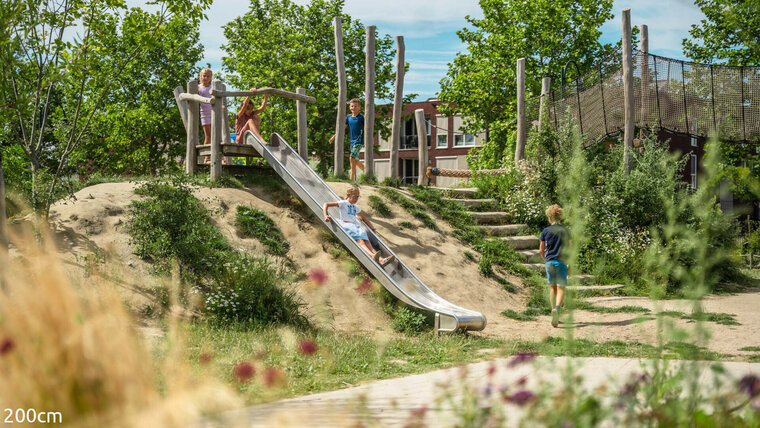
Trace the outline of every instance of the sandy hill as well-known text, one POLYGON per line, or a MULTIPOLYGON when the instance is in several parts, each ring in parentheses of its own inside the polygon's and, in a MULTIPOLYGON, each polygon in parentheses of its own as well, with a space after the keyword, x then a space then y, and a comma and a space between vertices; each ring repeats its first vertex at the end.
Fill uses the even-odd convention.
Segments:
MULTIPOLYGON (((324 269, 328 274, 326 284, 315 289, 307 279, 295 285, 307 303, 309 316, 318 324, 338 330, 360 332, 386 332, 390 330, 390 320, 373 296, 358 294, 356 280, 347 273, 344 261, 335 259, 328 253, 320 218, 278 206, 271 191, 254 186, 246 189, 226 188, 196 188, 195 194, 211 212, 213 221, 233 247, 245 249, 256 256, 265 254, 264 247, 255 239, 240 237, 235 226, 236 206, 243 205, 263 210, 272 218, 290 244, 288 257, 304 274, 314 268, 324 269)), ((434 292, 457 305, 482 312, 487 316, 488 324, 484 333, 502 335, 521 328, 500 314, 505 308, 521 309, 526 296, 507 292, 497 281, 485 278, 478 271, 477 264, 465 257, 464 252, 468 248, 450 234, 452 230, 444 221, 438 221, 440 232, 427 229, 398 205, 388 202, 393 212, 392 218, 382 218, 370 208, 367 198, 377 192, 373 186, 361 186, 362 196, 359 203, 376 225, 379 234, 434 292), (400 228, 398 224, 403 221, 413 222, 417 229, 400 228)), ((95 264, 114 277, 122 278, 128 288, 139 289, 159 281, 150 271, 150 266, 134 254, 130 239, 124 230, 130 202, 141 197, 134 194, 135 183, 104 183, 80 190, 72 198, 56 203, 51 209, 50 222, 56 232, 61 252, 72 269, 88 268, 95 264)), ((330 183, 337 194, 345 194, 347 183, 330 183)))

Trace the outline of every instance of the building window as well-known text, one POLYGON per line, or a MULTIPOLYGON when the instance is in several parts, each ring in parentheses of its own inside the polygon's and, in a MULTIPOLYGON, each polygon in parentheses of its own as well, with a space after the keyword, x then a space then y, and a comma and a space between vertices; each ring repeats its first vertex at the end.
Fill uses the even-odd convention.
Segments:
POLYGON ((417 184, 419 172, 419 164, 417 159, 402 159, 402 181, 404 185, 412 185, 417 184))
POLYGON ((693 135, 692 135, 690 139, 691 141, 691 146, 693 147, 697 147, 698 145, 697 141, 697 137, 693 135))
POLYGON ((448 136, 444 134, 445 135, 437 135, 437 147, 440 148, 447 148, 448 146, 448 136))
POLYGON ((471 146, 475 145, 475 136, 472 134, 467 133, 463 134, 454 134, 454 146, 471 146))
POLYGON ((697 155, 695 154, 691 154, 691 186, 692 190, 696 190, 697 188, 697 172, 698 166, 697 155))

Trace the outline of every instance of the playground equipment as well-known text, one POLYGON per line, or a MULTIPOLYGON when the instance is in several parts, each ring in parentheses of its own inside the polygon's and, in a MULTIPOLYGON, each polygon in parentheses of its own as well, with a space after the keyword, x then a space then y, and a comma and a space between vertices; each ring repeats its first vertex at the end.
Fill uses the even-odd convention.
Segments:
MULTIPOLYGON (((394 261, 383 267, 373 260, 346 232, 340 225, 338 208, 329 208, 328 213, 333 220, 325 225, 370 273, 382 283, 385 288, 400 300, 409 305, 435 313, 435 333, 457 331, 478 331, 485 328, 486 319, 483 314, 457 306, 445 300, 429 289, 397 255, 394 261)), ((241 138, 245 146, 255 149, 272 167, 311 210, 317 217, 322 218, 323 203, 340 200, 338 196, 291 146, 278 134, 272 134, 269 146, 266 145, 248 130, 241 138)), ((395 254, 372 230, 367 230, 368 235, 377 238, 380 249, 384 254, 395 254)))

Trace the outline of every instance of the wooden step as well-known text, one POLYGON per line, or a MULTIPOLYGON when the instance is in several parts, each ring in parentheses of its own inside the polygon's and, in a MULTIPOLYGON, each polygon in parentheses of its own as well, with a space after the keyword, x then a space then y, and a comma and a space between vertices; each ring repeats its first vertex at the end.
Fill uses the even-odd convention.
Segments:
POLYGON ((497 200, 493 199, 466 199, 446 198, 442 198, 443 201, 448 202, 453 202, 460 203, 470 208, 478 207, 485 204, 495 204, 497 200))
POLYGON ((501 212, 470 212, 470 214, 473 218, 478 224, 493 223, 504 222, 508 221, 509 217, 507 213, 501 212))
POLYGON ((511 236, 515 235, 528 228, 527 224, 511 224, 507 225, 483 225, 479 226, 479 229, 488 235, 493 236, 511 236))
POLYGON ((538 237, 530 235, 525 235, 523 236, 507 236, 491 238, 493 240, 500 240, 504 241, 509 245, 516 250, 538 249, 540 245, 540 241, 538 237))
MULTIPOLYGON (((220 145, 221 147, 221 152, 223 156, 246 157, 262 157, 253 146, 245 144, 227 144, 225 143, 220 145)), ((197 145, 198 152, 198 156, 210 156, 211 152, 211 145, 197 145)))

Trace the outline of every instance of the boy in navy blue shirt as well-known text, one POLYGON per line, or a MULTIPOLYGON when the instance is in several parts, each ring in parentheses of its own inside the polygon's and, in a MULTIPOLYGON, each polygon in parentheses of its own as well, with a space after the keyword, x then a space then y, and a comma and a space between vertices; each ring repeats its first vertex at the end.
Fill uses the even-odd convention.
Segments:
MULTIPOLYGON (((359 160, 359 153, 364 145, 364 117, 360 112, 361 108, 361 104, 359 100, 355 98, 350 100, 349 107, 351 114, 346 117, 345 123, 349 130, 350 142, 350 158, 349 156, 351 170, 350 177, 352 181, 356 179, 356 169, 357 167, 364 171, 365 167, 359 160)), ((335 135, 330 138, 330 143, 334 143, 335 135)))
POLYGON ((557 327, 559 323, 559 313, 567 283, 567 273, 568 271, 563 251, 570 242, 569 231, 560 223, 563 215, 563 210, 559 205, 555 204, 548 208, 545 212, 551 225, 543 230, 540 236, 540 254, 546 261, 545 265, 548 282, 551 288, 550 295, 550 300, 552 307, 552 326, 557 327))

